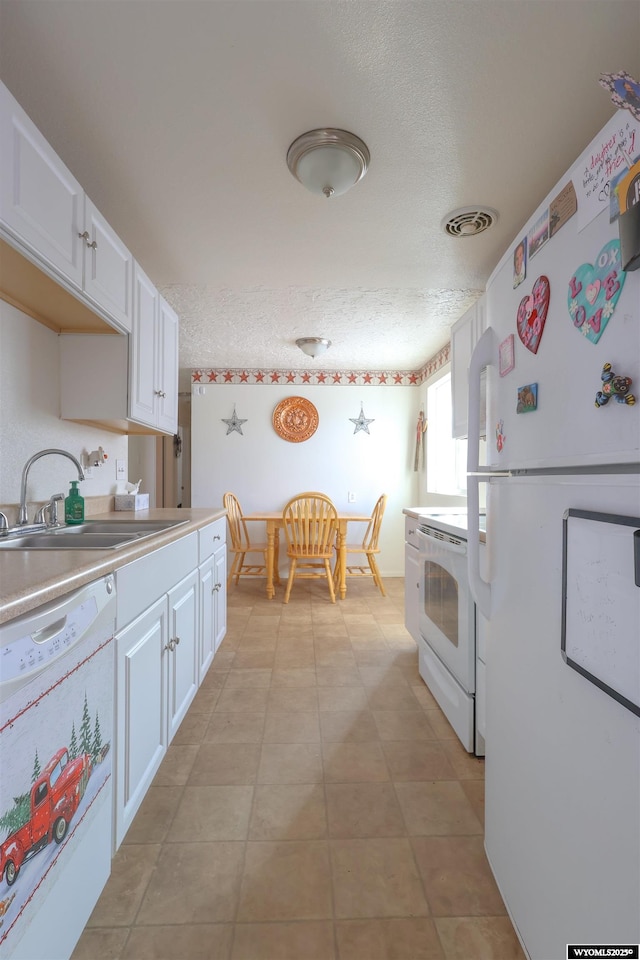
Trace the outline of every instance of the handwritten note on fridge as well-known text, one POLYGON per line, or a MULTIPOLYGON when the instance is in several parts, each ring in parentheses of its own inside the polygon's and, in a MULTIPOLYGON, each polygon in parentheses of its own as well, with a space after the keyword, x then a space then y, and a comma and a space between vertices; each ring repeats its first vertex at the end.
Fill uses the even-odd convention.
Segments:
POLYGON ((640 518, 631 518, 585 511, 569 510, 564 520, 563 612, 562 651, 567 663, 635 713, 640 714, 640 588, 635 584, 634 565, 634 533, 640 526, 640 518))
POLYGON ((575 186, 578 205, 578 231, 580 231, 604 209, 609 209, 610 180, 629 168, 640 152, 640 122, 626 110, 618 110, 596 139, 590 145, 577 162, 571 173, 571 178, 575 186))

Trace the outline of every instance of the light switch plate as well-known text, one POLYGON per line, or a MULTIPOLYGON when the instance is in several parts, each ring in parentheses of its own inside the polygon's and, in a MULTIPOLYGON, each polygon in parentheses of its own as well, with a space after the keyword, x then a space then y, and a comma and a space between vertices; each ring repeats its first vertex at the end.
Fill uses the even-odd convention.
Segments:
POLYGON ((123 459, 116 459, 116 480, 126 480, 126 461, 123 459))

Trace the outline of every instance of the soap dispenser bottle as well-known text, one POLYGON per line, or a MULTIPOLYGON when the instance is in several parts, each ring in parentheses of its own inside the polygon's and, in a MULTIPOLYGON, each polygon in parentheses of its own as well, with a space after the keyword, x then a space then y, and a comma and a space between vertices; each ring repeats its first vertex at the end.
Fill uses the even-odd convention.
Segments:
POLYGON ((66 524, 78 524, 84 522, 84 499, 80 494, 78 488, 78 481, 71 481, 71 488, 69 494, 65 500, 65 520, 66 524))

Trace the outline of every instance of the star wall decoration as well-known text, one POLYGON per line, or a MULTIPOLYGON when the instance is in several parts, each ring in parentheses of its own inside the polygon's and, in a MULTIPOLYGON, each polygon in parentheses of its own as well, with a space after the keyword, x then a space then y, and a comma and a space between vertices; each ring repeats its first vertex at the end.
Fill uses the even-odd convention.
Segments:
POLYGON ((222 422, 227 423, 227 428, 226 435, 228 435, 232 432, 237 432, 241 435, 243 435, 242 428, 242 424, 246 423, 248 419, 239 419, 236 414, 236 408, 234 404, 233 414, 232 418, 226 419, 222 418, 222 422))
POLYGON ((361 410, 358 418, 349 418, 355 425, 354 434, 360 431, 364 431, 368 434, 370 433, 368 425, 369 423, 374 422, 374 419, 367 419, 364 414, 363 405, 361 402, 361 410))

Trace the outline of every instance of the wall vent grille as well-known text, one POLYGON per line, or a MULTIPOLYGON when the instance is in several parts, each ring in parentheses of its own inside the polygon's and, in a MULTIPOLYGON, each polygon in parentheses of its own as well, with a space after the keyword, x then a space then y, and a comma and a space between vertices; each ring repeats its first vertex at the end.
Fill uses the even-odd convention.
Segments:
POLYGON ((441 224, 442 228, 449 236, 462 238, 478 235, 491 227, 498 219, 498 212, 488 207, 483 208, 477 207, 460 208, 449 213, 443 220, 441 224))

